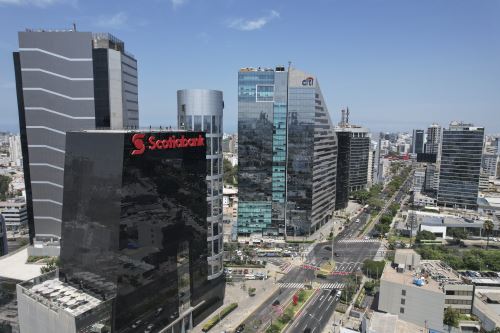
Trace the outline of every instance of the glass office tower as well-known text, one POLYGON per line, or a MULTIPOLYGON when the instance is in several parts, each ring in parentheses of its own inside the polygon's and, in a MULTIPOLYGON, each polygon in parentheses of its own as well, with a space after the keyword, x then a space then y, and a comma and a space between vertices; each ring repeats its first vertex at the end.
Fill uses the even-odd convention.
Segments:
POLYGON ((441 148, 441 158, 437 201, 439 206, 469 209, 477 209, 477 203, 480 173, 481 169, 484 135, 484 128, 480 127, 475 127, 471 124, 452 122, 448 130, 443 128, 441 148))
POLYGON ((275 237, 284 236, 285 232, 291 235, 301 235, 310 234, 326 222, 334 210, 337 144, 336 136, 317 80, 311 75, 293 68, 276 67, 275 69, 251 68, 243 68, 238 73, 238 164, 239 203, 238 208, 238 234, 242 236, 268 236, 275 237))
POLYGON ((207 149, 207 203, 208 247, 209 255, 208 259, 209 279, 218 278, 223 272, 223 212, 222 208, 223 182, 223 161, 222 148, 223 126, 223 112, 224 104, 222 91, 203 89, 186 89, 177 91, 178 128, 195 131, 204 131, 206 135, 207 149))
POLYGON ((423 153, 424 151, 424 130, 416 129, 413 130, 412 143, 412 153, 415 154, 423 153))
POLYGON ((345 124, 335 128, 338 141, 337 178, 336 179, 336 199, 335 210, 344 209, 348 206, 349 195, 353 192, 367 188, 368 184, 368 179, 370 144, 371 141, 368 130, 359 126, 345 124))
POLYGON ((199 132, 167 131, 160 132, 110 131, 67 132, 67 145, 62 234, 60 280, 86 292, 102 302, 112 299, 112 332, 144 331, 146 324, 153 324, 155 329, 172 328, 174 332, 181 332, 197 324, 222 304, 224 293, 224 282, 222 278, 209 280, 207 268, 207 201, 205 133, 199 132), (131 330, 131 325, 140 319, 143 326, 131 330))

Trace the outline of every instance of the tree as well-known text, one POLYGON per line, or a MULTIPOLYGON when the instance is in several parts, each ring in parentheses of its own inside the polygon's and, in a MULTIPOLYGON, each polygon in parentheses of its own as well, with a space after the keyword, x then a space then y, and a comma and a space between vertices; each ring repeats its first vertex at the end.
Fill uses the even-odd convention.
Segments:
POLYGON ((354 199, 358 201, 362 204, 364 205, 366 201, 370 198, 370 194, 368 191, 364 190, 361 190, 354 192, 352 195, 354 199))
POLYGON ((1 201, 5 201, 7 199, 7 195, 9 191, 9 187, 11 180, 10 176, 0 175, 0 199, 1 201))
POLYGON ((487 236, 487 242, 486 249, 488 249, 489 243, 489 239, 494 227, 494 225, 492 221, 490 220, 486 220, 483 225, 483 229, 487 236))
POLYGON ((367 276, 374 279, 379 279, 381 276, 385 266, 385 261, 378 261, 367 259, 363 262, 362 271, 366 276, 367 276))
POLYGON ((445 311, 444 316, 443 323, 451 327, 458 327, 459 322, 459 318, 460 316, 458 311, 453 309, 450 307, 448 307, 445 311))
POLYGON ((468 233, 462 228, 450 228, 450 229, 447 234, 457 240, 467 239, 468 237, 468 233))
POLYGON ((425 230, 417 232, 416 241, 420 243, 421 242, 424 240, 435 240, 436 238, 435 234, 432 233, 432 232, 425 230))
POLYGON ((238 167, 236 166, 233 167, 230 161, 226 159, 223 159, 223 167, 224 173, 223 178, 224 184, 228 184, 236 186, 237 184, 237 173, 238 167))
POLYGON ((390 226, 391 225, 387 224, 380 223, 375 225, 375 230, 380 234, 384 235, 389 232, 390 228, 390 226))

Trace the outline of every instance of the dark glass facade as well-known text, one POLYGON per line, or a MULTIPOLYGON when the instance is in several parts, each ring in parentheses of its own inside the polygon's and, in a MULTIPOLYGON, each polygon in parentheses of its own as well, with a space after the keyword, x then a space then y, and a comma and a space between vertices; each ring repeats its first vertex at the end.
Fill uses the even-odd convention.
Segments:
POLYGON ((294 235, 302 235, 314 232, 316 228, 326 222, 334 209, 337 142, 333 127, 318 84, 314 78, 308 74, 292 68, 288 72, 282 68, 276 69, 242 69, 238 75, 238 164, 239 201, 238 212, 238 234, 244 236, 258 235, 267 236, 282 236, 286 233, 294 235))
POLYGON ((424 130, 415 129, 417 130, 413 130, 412 145, 412 153, 416 154, 423 153, 424 151, 424 130))
POLYGON ((148 137, 166 140, 171 137, 202 138, 205 143, 205 135, 200 132, 140 132, 144 137, 133 137, 138 132, 112 131, 68 132, 66 157, 60 279, 73 283, 102 299, 112 299, 111 306, 113 332, 143 332, 146 324, 154 324, 154 332, 171 325, 176 333, 181 331, 181 324, 188 328, 192 322, 194 326, 223 303, 224 283, 222 279, 208 280, 207 264, 208 246, 207 242, 206 167, 206 145, 166 149, 148 149, 148 137), (139 148, 142 141, 147 146, 142 154, 131 154, 139 148), (131 324, 140 319, 144 325, 132 330, 131 324), (139 143, 134 146, 131 142, 135 139, 139 143))
POLYGON ((443 129, 442 140, 438 194, 438 205, 449 207, 463 208, 468 209, 477 209, 477 203, 482 156, 484 137, 484 128, 466 124, 451 124, 449 129, 443 129))

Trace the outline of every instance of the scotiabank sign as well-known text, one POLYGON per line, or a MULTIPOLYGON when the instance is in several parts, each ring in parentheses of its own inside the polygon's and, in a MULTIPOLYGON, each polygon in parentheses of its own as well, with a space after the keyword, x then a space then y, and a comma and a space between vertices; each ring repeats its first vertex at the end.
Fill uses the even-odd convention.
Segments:
POLYGON ((174 135, 168 137, 168 139, 157 139, 153 134, 146 138, 146 134, 139 133, 132 135, 132 143, 135 148, 130 155, 142 155, 146 149, 151 150, 177 149, 179 148, 198 147, 205 146, 205 138, 200 135, 196 138, 187 138, 182 134, 179 139, 174 135))

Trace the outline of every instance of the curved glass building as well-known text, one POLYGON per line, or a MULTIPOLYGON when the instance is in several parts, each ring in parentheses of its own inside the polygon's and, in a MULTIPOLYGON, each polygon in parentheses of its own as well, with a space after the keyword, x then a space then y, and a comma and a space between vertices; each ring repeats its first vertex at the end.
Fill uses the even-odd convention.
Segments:
POLYGON ((315 76, 293 68, 286 69, 282 65, 275 68, 241 68, 238 75, 238 223, 237 229, 239 237, 278 237, 310 235, 329 220, 334 210, 336 190, 337 148, 337 137, 317 80, 315 76))
POLYGON ((214 279, 221 275, 223 271, 223 213, 222 209, 223 179, 223 166, 222 143, 223 130, 222 121, 224 104, 222 91, 203 89, 186 89, 177 91, 178 121, 178 127, 182 129, 200 131, 206 132, 207 152, 207 203, 208 207, 207 218, 208 231, 207 236, 209 254, 208 255, 208 262, 209 266, 208 279, 214 279))

